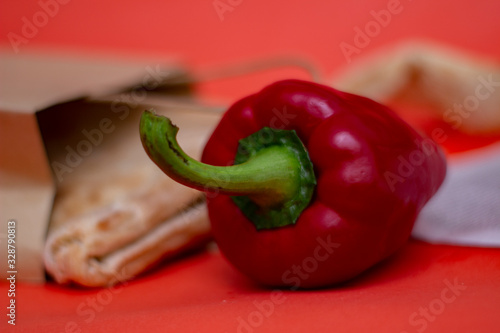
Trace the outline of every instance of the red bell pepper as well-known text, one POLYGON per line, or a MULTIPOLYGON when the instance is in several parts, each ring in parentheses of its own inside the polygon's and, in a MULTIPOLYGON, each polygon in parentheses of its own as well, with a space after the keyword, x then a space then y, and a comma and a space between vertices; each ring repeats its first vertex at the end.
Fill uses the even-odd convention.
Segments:
POLYGON ((141 136, 145 149, 156 164, 168 175, 179 182, 206 192, 213 235, 222 253, 240 271, 264 285, 297 288, 324 287, 350 279, 391 255, 407 241, 418 213, 440 186, 446 174, 445 156, 436 144, 418 133, 388 108, 370 99, 338 91, 327 86, 296 80, 276 82, 255 94, 242 99, 231 106, 222 118, 205 147, 201 162, 196 161, 185 154, 176 142, 177 128, 166 118, 145 111, 141 120, 141 136))

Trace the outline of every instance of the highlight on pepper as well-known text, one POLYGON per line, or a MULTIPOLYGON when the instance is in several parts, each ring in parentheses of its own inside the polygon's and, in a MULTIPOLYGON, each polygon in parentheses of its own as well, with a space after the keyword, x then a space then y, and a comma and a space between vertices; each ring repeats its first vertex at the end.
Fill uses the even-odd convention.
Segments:
POLYGON ((439 146, 415 130, 387 107, 367 98, 339 91, 327 86, 301 80, 284 80, 272 84, 236 102, 227 110, 205 146, 200 162, 186 154, 176 141, 177 127, 167 118, 146 110, 141 117, 140 134, 144 148, 154 163, 169 176, 180 183, 198 190, 218 194, 207 196, 207 204, 213 236, 221 252, 234 267, 260 284, 273 287, 304 288, 326 287, 351 279, 396 252, 408 239, 419 212, 442 184, 446 171, 446 160, 439 146), (398 174, 401 160, 422 151, 420 162, 403 181, 387 182, 387 174, 398 174), (275 110, 284 110, 285 114, 278 114, 275 110))

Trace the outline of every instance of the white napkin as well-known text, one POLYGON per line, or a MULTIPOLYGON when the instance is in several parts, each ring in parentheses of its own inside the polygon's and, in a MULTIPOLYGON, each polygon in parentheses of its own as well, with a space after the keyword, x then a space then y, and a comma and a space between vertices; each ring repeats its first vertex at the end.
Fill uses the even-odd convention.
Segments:
POLYGON ((417 220, 412 233, 414 238, 433 243, 486 247, 500 247, 500 142, 482 149, 457 155, 449 160, 447 177, 439 191, 428 203, 421 212, 417 220))

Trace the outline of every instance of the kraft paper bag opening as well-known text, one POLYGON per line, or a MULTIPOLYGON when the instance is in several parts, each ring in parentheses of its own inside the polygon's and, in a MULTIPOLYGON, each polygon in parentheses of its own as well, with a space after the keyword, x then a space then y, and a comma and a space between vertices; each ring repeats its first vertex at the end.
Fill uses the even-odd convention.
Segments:
MULTIPOLYGON (((131 184, 130 177, 124 177, 127 162, 123 163, 111 157, 124 157, 117 152, 120 148, 112 148, 110 153, 104 153, 104 147, 111 147, 111 142, 121 147, 122 143, 116 138, 122 135, 133 136, 133 132, 126 135, 125 130, 129 128, 148 94, 160 93, 165 97, 173 93, 184 98, 190 94, 190 88, 184 84, 170 84, 174 79, 187 74, 172 58, 148 62, 128 59, 122 60, 118 57, 100 57, 85 55, 66 55, 37 51, 15 54, 8 50, 0 50, 0 74, 2 85, 0 92, 0 219, 2 227, 0 233, 2 244, 6 244, 10 236, 12 249, 11 257, 7 258, 7 252, 3 252, 0 262, 1 274, 14 274, 19 281, 45 282, 47 256, 46 239, 56 227, 67 223, 86 210, 84 200, 71 207, 59 208, 66 197, 85 191, 75 179, 79 179, 84 184, 90 184, 92 179, 83 175, 87 166, 97 175, 103 175, 105 168, 92 169, 94 160, 106 160, 115 164, 115 172, 105 171, 112 175, 120 175, 131 184), (70 194, 64 194, 72 185, 75 190, 70 194)), ((100 199, 103 203, 113 187, 105 182, 113 177, 104 177, 93 185, 95 208, 100 199)), ((132 144, 129 149, 140 156, 142 148, 132 144)), ((130 187, 126 189, 115 187, 115 192, 131 191, 130 187)), ((114 243, 107 238, 103 243, 114 243)))

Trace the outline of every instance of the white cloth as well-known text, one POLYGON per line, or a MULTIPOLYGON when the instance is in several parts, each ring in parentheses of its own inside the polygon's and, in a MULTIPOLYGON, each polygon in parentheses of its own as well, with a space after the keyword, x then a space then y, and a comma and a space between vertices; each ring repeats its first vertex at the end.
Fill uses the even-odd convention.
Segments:
POLYGON ((439 191, 427 204, 421 212, 417 220, 412 233, 412 237, 431 243, 486 247, 500 247, 500 144, 495 144, 478 150, 457 155, 449 160, 447 177, 439 191))

